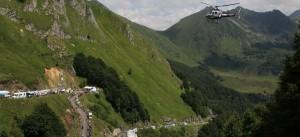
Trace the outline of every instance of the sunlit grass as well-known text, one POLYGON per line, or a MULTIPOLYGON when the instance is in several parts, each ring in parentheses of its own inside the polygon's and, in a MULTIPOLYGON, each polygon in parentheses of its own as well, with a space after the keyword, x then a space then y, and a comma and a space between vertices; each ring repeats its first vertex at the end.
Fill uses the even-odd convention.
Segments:
POLYGON ((232 88, 240 92, 247 93, 266 93, 270 94, 272 93, 276 90, 278 82, 278 77, 269 75, 261 75, 251 74, 247 74, 240 72, 229 71, 225 71, 213 69, 212 72, 217 75, 221 76, 222 80, 222 84, 227 87, 232 88))

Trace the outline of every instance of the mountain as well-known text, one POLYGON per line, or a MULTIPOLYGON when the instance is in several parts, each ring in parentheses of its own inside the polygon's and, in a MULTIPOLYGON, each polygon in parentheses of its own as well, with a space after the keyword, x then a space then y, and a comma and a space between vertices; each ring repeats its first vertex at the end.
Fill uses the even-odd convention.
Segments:
MULTIPOLYGON (((87 94, 80 97, 81 104, 93 113, 93 136, 102 136, 111 132, 114 128, 121 127, 128 128, 130 124, 148 122, 158 124, 165 120, 173 119, 177 121, 193 119, 195 115, 209 116, 213 114, 221 114, 230 111, 242 111, 256 103, 265 99, 265 95, 239 93, 233 89, 225 87, 221 83, 223 79, 216 75, 219 68, 225 71, 234 70, 256 71, 252 65, 257 63, 253 59, 261 58, 256 56, 259 50, 262 56, 266 53, 273 55, 274 50, 283 55, 282 51, 289 52, 289 47, 286 46, 289 41, 290 27, 276 28, 284 23, 261 27, 261 24, 269 23, 261 17, 262 22, 244 18, 244 20, 226 20, 219 25, 207 23, 203 18, 204 11, 186 18, 168 31, 159 33, 148 28, 132 22, 112 12, 96 0, 0 0, 0 88, 15 91, 24 89, 31 90, 50 88, 77 88, 90 84, 97 85, 105 91, 98 94, 87 94), (242 26, 248 24, 255 24, 253 28, 242 26), (255 48, 250 48, 253 43, 257 44, 255 48), (247 65, 240 66, 240 62, 247 65), (249 53, 256 54, 252 57, 249 53), (266 44, 269 40, 274 40, 266 44), (264 53, 260 49, 265 49, 264 53)), ((29 118, 29 124, 41 120, 33 118, 35 114, 29 115, 38 106, 45 103, 49 105, 45 112, 51 112, 51 117, 57 117, 64 125, 69 136, 76 135, 79 122, 76 114, 67 99, 69 95, 51 95, 49 96, 16 100, 4 99, 0 101, 1 128, 0 134, 7 133, 11 136, 23 136, 19 125, 24 119, 29 118)), ((274 11, 274 17, 282 17, 279 11, 274 11)), ((270 73, 266 67, 266 72, 259 73, 270 73)), ((39 106, 37 110, 44 110, 39 106)), ((256 64, 262 63, 265 59, 256 64)), ((43 113, 44 117, 48 115, 43 113)))
MULTIPOLYGON (((91 1, 81 0, 47 0, 43 1, 33 0, 0 0, 0 40, 0 87, 5 88, 16 89, 20 88, 39 89, 62 86, 69 87, 78 87, 84 80, 76 76, 72 65, 74 55, 80 53, 103 60, 105 64, 113 69, 117 72, 118 76, 132 91, 136 93, 141 102, 149 112, 152 121, 159 121, 163 116, 173 118, 182 118, 194 115, 194 113, 190 107, 184 103, 180 96, 183 91, 180 87, 180 82, 173 72, 166 58, 155 48, 154 43, 149 36, 152 32, 145 34, 140 32, 141 26, 135 24, 115 14, 95 0, 91 1), (127 74, 130 70, 131 75, 127 74)), ((169 42, 172 47, 174 45, 165 38, 157 35, 153 38, 159 38, 163 41, 169 42)))
POLYGON ((178 49, 186 55, 192 60, 206 64, 215 74, 222 76, 224 84, 229 87, 244 92, 257 92, 270 91, 274 89, 276 84, 275 76, 280 73, 282 66, 281 62, 284 60, 285 56, 291 53, 291 44, 293 33, 296 27, 296 24, 281 12, 277 10, 266 12, 257 12, 239 7, 228 12, 237 12, 241 8, 240 18, 228 18, 213 22, 209 21, 205 18, 205 14, 210 11, 210 8, 206 8, 199 12, 182 19, 181 21, 168 29, 160 33, 164 35, 177 45, 178 49), (249 78, 250 75, 258 77, 249 78))
POLYGON ((298 10, 294 12, 290 15, 290 18, 294 20, 298 20, 300 17, 300 10, 298 10))

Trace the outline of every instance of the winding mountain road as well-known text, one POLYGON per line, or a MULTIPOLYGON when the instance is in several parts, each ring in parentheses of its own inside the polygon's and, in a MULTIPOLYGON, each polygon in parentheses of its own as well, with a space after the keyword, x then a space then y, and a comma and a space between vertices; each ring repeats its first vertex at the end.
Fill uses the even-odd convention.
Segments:
POLYGON ((87 137, 91 136, 89 134, 89 125, 87 113, 79 104, 77 104, 76 100, 78 100, 79 96, 79 94, 81 94, 84 92, 78 92, 68 98, 71 104, 71 105, 75 111, 79 114, 80 118, 80 125, 81 129, 79 135, 79 137, 87 137))

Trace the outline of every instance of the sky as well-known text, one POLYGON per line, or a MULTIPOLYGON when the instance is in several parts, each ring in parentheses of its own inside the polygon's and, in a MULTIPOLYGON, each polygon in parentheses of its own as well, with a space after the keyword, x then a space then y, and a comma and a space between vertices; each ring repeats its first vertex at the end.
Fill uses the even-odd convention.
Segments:
MULTIPOLYGON (((189 15, 197 12, 203 9, 206 5, 201 4, 201 1, 215 5, 221 5, 226 4, 235 3, 239 2, 242 7, 260 12, 269 11, 276 9, 280 10, 287 15, 289 15, 296 10, 300 9, 300 0, 97 0, 113 11, 118 14, 127 18, 132 21, 146 26, 153 29, 158 30, 164 30, 168 28, 176 23, 181 19, 189 15)), ((234 6, 230 8, 236 8, 234 6)))

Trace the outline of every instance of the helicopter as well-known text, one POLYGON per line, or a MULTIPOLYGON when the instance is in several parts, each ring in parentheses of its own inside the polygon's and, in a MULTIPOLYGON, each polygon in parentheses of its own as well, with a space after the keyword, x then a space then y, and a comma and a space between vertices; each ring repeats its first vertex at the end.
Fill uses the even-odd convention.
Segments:
MULTIPOLYGON (((212 20, 217 20, 227 17, 234 17, 238 14, 234 13, 231 13, 225 12, 219 9, 219 7, 223 7, 237 5, 241 3, 238 3, 228 4, 224 5, 214 6, 210 4, 204 2, 200 2, 203 4, 213 7, 213 8, 210 12, 206 14, 206 18, 212 20)), ((239 11, 240 13, 241 8, 239 11)))

